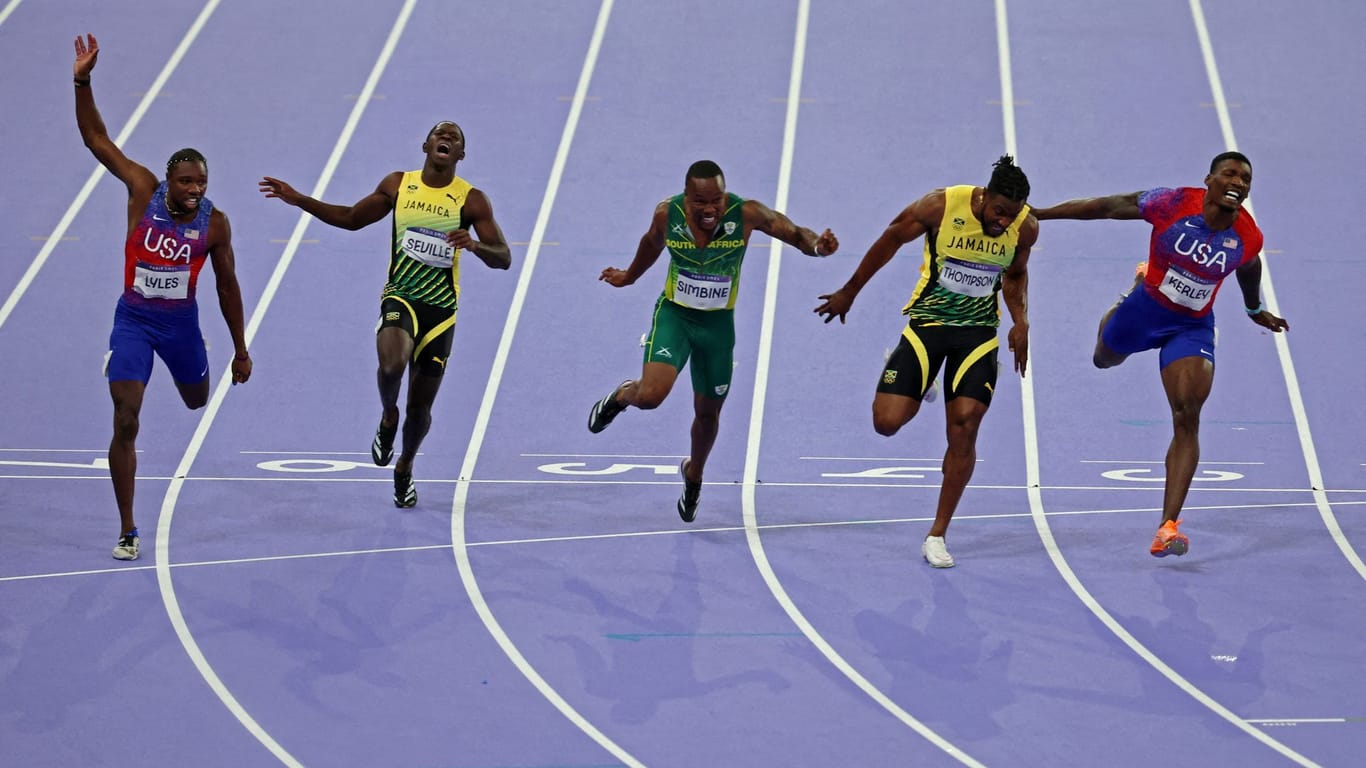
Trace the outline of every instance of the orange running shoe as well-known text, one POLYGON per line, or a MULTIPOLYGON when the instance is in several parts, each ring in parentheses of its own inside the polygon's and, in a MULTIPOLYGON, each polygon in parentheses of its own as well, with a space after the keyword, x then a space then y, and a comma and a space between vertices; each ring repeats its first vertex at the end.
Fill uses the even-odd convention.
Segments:
POLYGON ((1157 532, 1150 548, 1150 554, 1156 557, 1164 557, 1168 555, 1184 555, 1189 549, 1189 538, 1178 531, 1179 521, 1170 520, 1163 523, 1157 532))

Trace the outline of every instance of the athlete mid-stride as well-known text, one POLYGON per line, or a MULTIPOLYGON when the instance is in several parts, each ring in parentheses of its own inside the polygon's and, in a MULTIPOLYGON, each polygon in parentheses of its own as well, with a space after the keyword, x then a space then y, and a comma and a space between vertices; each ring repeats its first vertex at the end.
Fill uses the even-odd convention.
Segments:
POLYGON ((1092 362, 1100 369, 1116 366, 1136 352, 1158 348, 1161 378, 1173 418, 1173 436, 1167 452, 1162 521, 1149 550, 1154 557, 1187 553, 1189 538, 1179 531, 1179 515, 1199 461, 1199 422, 1201 410, 1213 387, 1215 338, 1214 299, 1224 279, 1236 274, 1249 319, 1274 333, 1289 329, 1287 321, 1265 310, 1260 298, 1262 233, 1243 205, 1251 189, 1252 171, 1250 160, 1239 152, 1223 152, 1213 158, 1203 187, 1165 188, 1109 196, 1071 200, 1034 211, 1037 219, 1143 219, 1152 225, 1149 259, 1138 267, 1133 288, 1102 316, 1092 362))
POLYGON ((371 456, 377 466, 389 465, 400 421, 398 402, 405 371, 410 383, 402 425, 402 449, 394 467, 394 504, 401 508, 416 506, 417 496, 412 469, 420 445, 431 425, 431 407, 444 376, 453 341, 458 306, 460 252, 469 251, 492 269, 508 269, 511 263, 510 251, 487 196, 455 173, 457 163, 465 157, 465 135, 456 123, 442 120, 431 129, 421 147, 426 159, 421 170, 395 171, 385 176, 375 190, 351 206, 334 205, 300 194, 287 183, 267 176, 259 183, 260 192, 297 207, 331 226, 357 231, 393 213, 388 280, 382 291, 376 342, 379 365, 377 375, 382 414, 371 445, 371 456))
POLYGON ((196 296, 199 273, 206 261, 212 264, 220 308, 232 337, 235 353, 231 365, 233 383, 245 383, 253 371, 244 336, 243 312, 228 217, 204 197, 208 181, 206 160, 196 149, 179 149, 167 161, 165 179, 160 181, 151 170, 127 158, 109 136, 94 100, 90 78, 100 50, 94 34, 75 38, 74 79, 76 119, 83 141, 98 161, 127 187, 128 199, 123 292, 117 304, 106 364, 106 374, 114 408, 113 433, 109 450, 109 465, 122 527, 112 557, 125 561, 139 558, 140 540, 133 509, 136 462, 135 441, 139 430, 141 409, 155 354, 169 369, 184 404, 193 410, 205 406, 210 393, 209 362, 199 323, 196 296))
POLYGON ((679 465, 685 488, 675 507, 684 522, 693 522, 698 508, 705 465, 718 433, 719 415, 731 383, 735 336, 734 311, 743 259, 752 232, 758 230, 811 256, 829 256, 838 250, 838 241, 829 228, 819 235, 757 201, 727 193, 723 171, 714 161, 693 162, 686 173, 683 193, 660 202, 628 268, 606 267, 598 278, 616 288, 634 284, 668 248, 669 262, 664 290, 656 302, 650 330, 646 337, 643 367, 639 379, 625 381, 592 406, 587 427, 598 434, 628 405, 647 410, 658 407, 666 398, 685 364, 690 367, 694 407, 689 456, 679 465))
POLYGON ((977 432, 991 403, 997 379, 999 293, 1014 323, 1007 336, 1016 371, 1024 375, 1028 356, 1027 261, 1039 228, 1026 203, 1031 186, 1025 174, 1007 154, 996 162, 987 186, 960 185, 933 190, 903 209, 874 242, 846 284, 831 294, 819 296, 824 302, 813 310, 828 322, 837 317, 843 322, 861 288, 906 244, 925 235, 924 257, 919 279, 903 312, 909 319, 896 348, 884 363, 872 405, 873 427, 878 434, 891 437, 916 416, 923 401, 931 400, 936 376, 943 365, 947 446, 943 461, 943 477, 934 520, 921 547, 922 556, 932 567, 947 568, 956 564, 944 541, 949 524, 975 467, 977 432))

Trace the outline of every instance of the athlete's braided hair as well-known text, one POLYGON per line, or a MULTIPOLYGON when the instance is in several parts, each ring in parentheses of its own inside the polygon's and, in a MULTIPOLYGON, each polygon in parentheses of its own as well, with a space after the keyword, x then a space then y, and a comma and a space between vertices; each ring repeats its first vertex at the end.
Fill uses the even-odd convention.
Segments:
POLYGON ((700 160, 692 164, 688 169, 685 179, 685 185, 687 179, 706 179, 720 177, 724 183, 724 174, 718 164, 710 160, 700 160))
POLYGON ((1250 160, 1242 153, 1235 151, 1226 151, 1215 156, 1211 162, 1209 172, 1213 173, 1218 165, 1226 160, 1236 160, 1247 165, 1249 169, 1252 167, 1250 160))
POLYGON ((184 148, 174 153, 167 162, 166 167, 166 172, 169 175, 176 164, 185 161, 197 162, 203 165, 207 172, 207 162, 203 155, 197 150, 192 148, 184 148))
POLYGON ((1014 164, 1014 158, 1010 155, 1003 155, 993 165, 993 171, 987 189, 992 192, 1019 202, 1026 202, 1030 191, 1030 185, 1026 175, 1019 167, 1014 164))

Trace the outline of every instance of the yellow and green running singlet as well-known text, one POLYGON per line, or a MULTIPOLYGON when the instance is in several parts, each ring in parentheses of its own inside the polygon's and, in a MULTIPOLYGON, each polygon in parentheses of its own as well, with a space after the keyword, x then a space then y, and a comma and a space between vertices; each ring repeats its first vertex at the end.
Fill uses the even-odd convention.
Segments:
POLYGON ((903 311, 913 322, 954 326, 999 326, 1000 314, 997 298, 1001 285, 1001 274, 1014 260, 1021 227, 1031 209, 1025 205, 1003 234, 994 238, 985 235, 981 222, 971 210, 973 185, 949 186, 945 191, 945 208, 943 217, 933 237, 927 237, 919 281, 903 311))
POLYGON ((743 198, 727 192, 726 207, 714 238, 705 248, 698 248, 689 227, 684 207, 684 194, 669 198, 666 243, 670 256, 669 269, 663 294, 666 299, 682 306, 703 310, 734 309, 741 266, 746 249, 742 212, 743 198))
POLYGON ((422 171, 407 171, 401 180, 393 215, 393 241, 388 280, 382 294, 383 298, 396 297, 453 310, 458 307, 460 251, 446 242, 445 234, 461 226, 461 210, 472 185, 456 176, 448 186, 437 188, 426 186, 421 179, 422 171))

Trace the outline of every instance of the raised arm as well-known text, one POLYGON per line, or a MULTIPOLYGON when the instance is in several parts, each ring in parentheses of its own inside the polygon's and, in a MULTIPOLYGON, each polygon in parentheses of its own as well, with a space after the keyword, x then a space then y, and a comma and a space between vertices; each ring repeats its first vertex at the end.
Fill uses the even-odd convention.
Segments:
POLYGON ((461 211, 461 227, 447 234, 447 240, 452 246, 466 250, 482 260, 487 266, 497 269, 509 269, 511 262, 510 250, 500 227, 494 218, 491 203, 483 192, 477 189, 470 189, 461 211), (479 240, 474 239, 468 231, 472 227, 479 240))
POLYGON ((1012 326, 1007 335, 1009 348, 1014 354, 1014 369, 1023 376, 1026 371, 1028 357, 1029 331, 1027 294, 1028 286, 1027 264, 1033 244, 1037 241, 1039 227, 1037 220, 1031 214, 1022 224, 1014 258, 1011 264, 1004 272, 1002 278, 1002 297, 1012 321, 1012 326))
POLYGON ((755 229, 796 248, 806 255, 822 257, 831 255, 838 250, 838 240, 828 227, 819 236, 812 230, 797 225, 782 213, 773 210, 761 202, 754 200, 746 200, 743 204, 742 212, 746 226, 751 229, 755 229))
POLYGON ((252 362, 248 353, 244 330, 244 315, 240 288, 235 272, 235 256, 232 245, 230 223, 225 213, 215 208, 210 216, 208 239, 210 262, 214 271, 219 305, 233 341, 234 357, 231 366, 234 384, 247 382, 252 372, 252 362))
POLYGON ((1141 192, 1070 200, 1045 208, 1033 208, 1032 213, 1037 220, 1060 219, 1091 220, 1098 219, 1118 219, 1125 220, 1142 218, 1138 202, 1141 192))
POLYGON ((147 168, 129 159, 109 136, 94 100, 91 82, 91 75, 99 54, 98 42, 93 34, 87 34, 86 39, 76 38, 73 72, 76 120, 84 144, 107 170, 126 185, 130 196, 130 210, 134 200, 140 202, 138 214, 159 183, 157 177, 147 168))
POLYGON ((633 284, 656 262, 665 247, 668 213, 668 200, 658 203, 652 218, 649 227, 640 239, 635 256, 627 269, 623 270, 613 267, 609 267, 603 270, 599 279, 615 287, 622 287, 633 284))
POLYGON ((351 206, 345 206, 327 203, 299 193, 287 183, 267 175, 258 184, 260 190, 266 197, 279 199, 290 205, 298 207, 326 224, 340 228, 354 231, 379 221, 392 210, 397 197, 398 187, 403 175, 402 171, 396 171, 385 176, 374 191, 351 206))
POLYGON ((945 204, 944 189, 938 189, 927 194, 902 210, 872 245, 860 262, 854 273, 842 287, 833 293, 819 296, 825 302, 812 310, 825 317, 826 324, 838 317, 842 324, 860 290, 877 272, 891 260, 900 247, 929 232, 942 217, 945 204))

